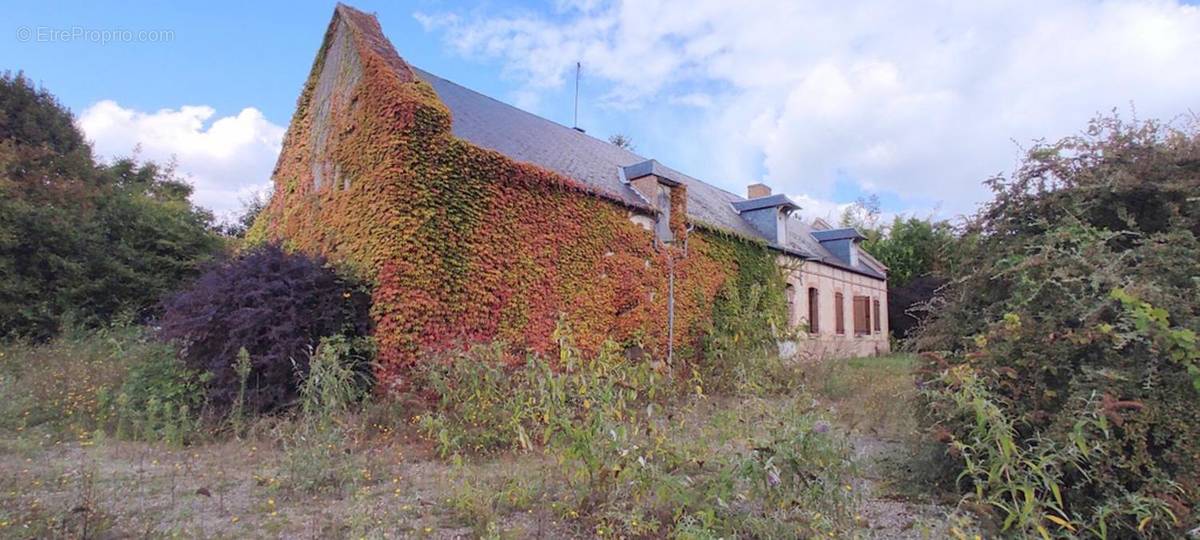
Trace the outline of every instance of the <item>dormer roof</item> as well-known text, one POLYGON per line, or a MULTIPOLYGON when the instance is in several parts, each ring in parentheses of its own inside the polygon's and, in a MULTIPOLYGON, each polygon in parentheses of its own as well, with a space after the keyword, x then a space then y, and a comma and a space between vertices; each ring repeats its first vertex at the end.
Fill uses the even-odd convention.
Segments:
POLYGON ((682 184, 679 173, 666 167, 653 158, 643 161, 622 167, 622 169, 626 180, 634 179, 649 175, 656 176, 663 183, 673 187, 682 184))
POLYGON ((786 195, 780 194, 774 194, 769 196, 752 199, 741 200, 730 203, 738 213, 741 213, 763 209, 777 207, 786 211, 800 210, 800 206, 793 202, 786 195))
POLYGON ((867 239, 856 228, 841 228, 840 229, 818 230, 812 231, 812 236, 822 243, 831 241, 848 240, 859 241, 867 239))

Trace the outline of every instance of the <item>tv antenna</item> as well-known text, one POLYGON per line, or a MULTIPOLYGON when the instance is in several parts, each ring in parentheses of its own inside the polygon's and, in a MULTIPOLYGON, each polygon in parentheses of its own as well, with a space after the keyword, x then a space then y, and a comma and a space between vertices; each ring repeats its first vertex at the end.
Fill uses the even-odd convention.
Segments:
POLYGON ((578 119, 579 89, 581 66, 581 62, 577 61, 576 66, 575 91, 574 110, 573 126, 574 124, 575 129, 579 130, 578 119))

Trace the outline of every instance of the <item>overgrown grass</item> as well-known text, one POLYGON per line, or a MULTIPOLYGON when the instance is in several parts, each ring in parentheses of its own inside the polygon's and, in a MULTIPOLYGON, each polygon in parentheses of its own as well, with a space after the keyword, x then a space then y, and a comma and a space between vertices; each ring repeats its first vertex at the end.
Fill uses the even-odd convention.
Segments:
MULTIPOLYGON (((518 369, 503 368, 498 349, 478 349, 452 358, 428 372, 429 385, 442 396, 436 407, 422 416, 420 427, 442 456, 460 464, 463 459, 509 451, 541 453, 551 458, 545 474, 554 481, 538 488, 584 533, 599 536, 634 537, 788 537, 844 533, 854 529, 857 497, 851 478, 855 470, 848 442, 815 407, 811 396, 799 389, 800 372, 775 357, 741 352, 721 355, 731 364, 722 369, 697 369, 689 376, 657 372, 644 363, 630 363, 611 345, 594 358, 581 358, 560 328, 560 356, 554 365, 535 357, 518 369), (710 396, 704 388, 725 390, 710 396)), ((485 534, 503 496, 485 493, 469 482, 461 493, 463 520, 479 534, 485 534)), ((502 483, 504 492, 530 490, 528 483, 502 483)))
POLYGON ((149 338, 145 330, 135 326, 117 326, 95 332, 71 331, 45 345, 17 343, 0 347, 0 421, 0 427, 21 435, 21 441, 38 445, 77 441, 89 443, 98 435, 111 434, 122 438, 160 440, 181 444, 194 436, 203 402, 201 375, 188 371, 175 357, 171 347, 149 338))
MULTIPOLYGON (((0 536, 16 523, 31 536, 78 536, 84 528, 121 535, 243 536, 249 534, 349 537, 401 536, 702 538, 851 536, 862 532, 860 469, 838 411, 827 412, 821 392, 804 389, 819 383, 834 391, 869 378, 856 372, 878 370, 853 361, 829 372, 830 382, 769 355, 725 355, 730 364, 721 370, 682 366, 674 374, 627 360, 613 347, 590 359, 575 352, 564 329, 561 356, 550 362, 535 358, 516 368, 502 367, 497 349, 484 348, 451 357, 425 374, 430 384, 386 400, 364 395, 343 342, 328 341, 315 348, 297 403, 286 413, 246 418, 238 429, 223 419, 208 419, 178 443, 161 436, 116 438, 97 407, 79 409, 84 443, 73 436, 43 443, 44 433, 81 433, 71 422, 16 423, 26 409, 6 402, 4 432, 25 443, 8 443, 0 451, 0 536), (23 456, 46 461, 31 466, 23 456)), ((119 395, 148 353, 130 359, 119 354, 156 346, 128 328, 37 347, 5 346, 5 360, 46 359, 45 365, 71 369, 74 357, 103 372, 90 380, 106 382, 86 391, 119 395)), ((24 391, 40 395, 66 375, 5 364, 4 381, 16 403, 35 403, 24 391)), ((40 415, 53 419, 53 408, 73 401, 47 401, 40 415)), ((882 360, 900 371, 904 360, 882 360)))
POLYGON ((843 423, 851 429, 891 437, 902 437, 917 427, 910 407, 902 406, 913 401, 917 394, 912 375, 916 357, 904 354, 886 356, 843 359, 830 359, 813 363, 800 374, 802 382, 817 396, 836 404, 834 412, 843 423))

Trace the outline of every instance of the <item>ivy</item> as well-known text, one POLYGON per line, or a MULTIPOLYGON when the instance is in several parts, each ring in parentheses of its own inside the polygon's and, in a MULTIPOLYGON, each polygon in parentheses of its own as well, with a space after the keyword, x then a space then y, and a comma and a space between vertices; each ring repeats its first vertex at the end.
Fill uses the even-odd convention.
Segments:
POLYGON ((606 340, 643 348, 661 358, 667 351, 668 267, 675 275, 675 353, 697 355, 702 338, 713 326, 715 299, 729 280, 740 288, 755 283, 779 297, 773 305, 782 306, 782 283, 771 270, 775 256, 762 244, 698 229, 688 232, 685 187, 673 189, 671 229, 682 242, 656 247, 651 234, 628 219, 632 207, 571 179, 470 144, 452 135, 450 113, 430 86, 417 78, 385 41, 373 17, 339 7, 303 92, 280 155, 274 196, 247 236, 256 240, 273 240, 355 266, 374 286, 372 316, 379 348, 380 380, 403 381, 406 371, 426 353, 483 342, 501 342, 513 353, 530 351, 552 356, 557 346, 552 333, 560 318, 574 329, 578 348, 587 355, 595 354, 606 340), (314 186, 314 169, 326 180, 314 186), (349 187, 333 178, 350 178, 349 187), (321 136, 312 141, 318 123, 321 136))

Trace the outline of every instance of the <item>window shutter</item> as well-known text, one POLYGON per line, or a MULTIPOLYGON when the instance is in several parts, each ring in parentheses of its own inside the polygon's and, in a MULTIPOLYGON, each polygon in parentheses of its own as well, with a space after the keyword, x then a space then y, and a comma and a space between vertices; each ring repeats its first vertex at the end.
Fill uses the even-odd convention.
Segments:
POLYGON ((853 309, 854 329, 855 335, 861 335, 868 334, 870 330, 869 298, 864 296, 855 296, 853 299, 853 309))
POLYGON ((812 334, 818 334, 820 330, 819 321, 819 290, 813 286, 808 289, 808 310, 809 332, 812 334))
POLYGON ((835 293, 834 303, 835 301, 835 325, 836 333, 840 335, 845 335, 844 300, 843 293, 835 293))

